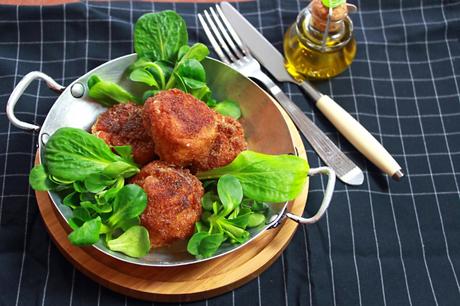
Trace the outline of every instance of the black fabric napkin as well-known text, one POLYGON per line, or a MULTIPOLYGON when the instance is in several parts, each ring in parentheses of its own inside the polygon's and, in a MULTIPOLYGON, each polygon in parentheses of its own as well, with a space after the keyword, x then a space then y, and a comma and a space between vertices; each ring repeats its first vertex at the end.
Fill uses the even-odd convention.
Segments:
MULTIPOLYGON (((401 182, 393 182, 372 165, 349 144, 313 106, 311 102, 293 85, 282 85, 293 99, 366 173, 363 186, 351 187, 338 182, 331 207, 321 221, 311 226, 300 226, 285 252, 269 269, 254 280, 234 291, 215 298, 193 304, 202 305, 458 305, 460 300, 460 111, 460 43, 460 1, 373 1, 357 2, 360 11, 352 16, 359 51, 350 69, 332 80, 315 84, 322 92, 328 93, 375 135, 403 167, 408 176, 401 182)), ((0 143, 0 300, 2 305, 150 305, 150 303, 128 298, 104 288, 81 274, 63 257, 50 240, 40 217, 33 192, 28 186, 28 174, 32 165, 37 142, 37 134, 20 130, 9 123, 5 111, 7 100, 14 87, 26 73, 35 70, 43 71, 65 86, 91 69, 109 60, 132 52, 132 26, 142 13, 174 8, 186 18, 191 41, 208 42, 195 14, 207 8, 209 4, 162 3, 90 2, 56 6, 36 7, 0 6, 0 94, 1 100, 0 143)), ((268 1, 234 4, 280 50, 283 34, 307 1, 268 1)), ((56 97, 43 83, 35 82, 27 89, 16 108, 19 119, 42 124, 56 97)), ((306 216, 314 214, 322 197, 326 179, 314 176, 311 180, 306 216)), ((310 166, 317 167, 321 162, 306 142, 310 166)))

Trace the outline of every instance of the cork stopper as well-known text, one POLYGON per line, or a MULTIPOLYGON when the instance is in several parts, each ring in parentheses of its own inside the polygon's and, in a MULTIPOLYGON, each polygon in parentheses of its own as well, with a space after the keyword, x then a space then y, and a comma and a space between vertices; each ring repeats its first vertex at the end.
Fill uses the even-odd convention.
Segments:
MULTIPOLYGON (((317 30, 324 33, 327 27, 327 21, 329 13, 330 8, 323 3, 329 3, 333 4, 337 1, 321 0, 312 0, 310 4, 310 11, 312 16, 311 21, 311 25, 317 30)), ((342 26, 342 21, 347 17, 348 13, 348 9, 346 1, 340 1, 341 3, 335 6, 331 5, 332 15, 331 13, 329 28, 328 33, 338 32, 342 26)))

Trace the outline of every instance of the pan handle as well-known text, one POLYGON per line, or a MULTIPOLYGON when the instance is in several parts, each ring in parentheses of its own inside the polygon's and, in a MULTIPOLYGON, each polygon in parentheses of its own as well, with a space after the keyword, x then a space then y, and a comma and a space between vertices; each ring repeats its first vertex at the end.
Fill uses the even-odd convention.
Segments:
POLYGON ((322 216, 325 212, 329 205, 331 201, 333 192, 335 187, 336 175, 334 170, 328 167, 320 167, 318 168, 314 168, 309 170, 309 176, 315 175, 319 173, 321 174, 325 174, 328 176, 328 180, 321 205, 319 209, 313 217, 308 218, 304 218, 290 213, 286 213, 287 217, 299 223, 304 224, 312 224, 317 222, 322 216))
POLYGON ((59 84, 49 76, 41 72, 37 71, 32 71, 23 77, 21 81, 17 84, 10 96, 7 103, 6 112, 9 119, 12 124, 17 127, 22 129, 29 130, 39 130, 40 126, 24 122, 20 120, 16 117, 14 113, 14 109, 19 99, 22 95, 31 82, 37 79, 41 79, 45 81, 48 87, 52 90, 60 94, 65 88, 59 84))

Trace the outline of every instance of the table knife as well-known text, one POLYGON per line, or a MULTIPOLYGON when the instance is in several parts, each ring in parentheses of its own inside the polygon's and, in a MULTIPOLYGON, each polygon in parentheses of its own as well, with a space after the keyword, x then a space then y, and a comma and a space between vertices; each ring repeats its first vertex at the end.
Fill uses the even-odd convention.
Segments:
POLYGON ((321 93, 317 90, 307 81, 298 82, 285 70, 283 55, 232 6, 226 2, 222 2, 221 7, 224 14, 240 38, 257 60, 280 82, 291 82, 298 85, 314 100, 317 107, 349 142, 380 169, 396 180, 400 180, 404 175, 400 166, 382 145, 355 119, 329 96, 321 93))

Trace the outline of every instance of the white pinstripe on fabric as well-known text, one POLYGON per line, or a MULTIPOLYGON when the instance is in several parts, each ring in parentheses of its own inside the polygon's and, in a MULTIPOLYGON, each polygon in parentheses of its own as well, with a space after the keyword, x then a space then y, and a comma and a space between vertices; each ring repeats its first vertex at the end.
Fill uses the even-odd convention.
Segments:
POLYGON ((66 54, 67 50, 66 46, 67 44, 67 32, 66 11, 66 4, 63 4, 63 49, 62 68, 62 76, 61 74, 62 85, 65 86, 66 74, 66 66, 67 58, 66 54))
POLYGON ((257 280, 258 292, 257 291, 258 299, 258 306, 262 306, 261 291, 260 280, 260 276, 257 276, 257 280))
MULTIPOLYGON (((350 199, 348 189, 346 186, 347 194, 347 201, 349 213, 349 217, 351 232, 352 243, 353 257, 354 264, 356 277, 357 281, 358 295, 359 305, 361 306, 362 304, 362 297, 360 281, 359 270, 357 262, 356 253, 356 247, 354 231, 353 222, 353 216, 350 199)), ((357 115, 356 116, 356 120, 360 121, 359 119, 358 110, 358 106, 356 102, 356 99, 354 99, 354 104, 356 111, 357 115)), ((354 96, 355 89, 354 88, 353 81, 350 82, 351 86, 352 94, 354 96)), ((353 80, 352 75, 352 71, 351 67, 349 67, 350 79, 353 80)))
MULTIPOLYGON (((328 257, 330 266, 331 284, 333 303, 334 306, 336 306, 337 305, 335 288, 334 269, 332 255, 332 248, 330 231, 329 220, 329 215, 327 211, 326 211, 325 215, 328 245, 328 257)), ((324 184, 322 176, 321 178, 321 187, 322 187, 321 191, 325 190, 324 189, 324 184)))
MULTIPOLYGON (((412 306, 410 295, 410 292, 408 288, 407 277, 404 261, 402 257, 402 247, 401 242, 399 237, 399 233, 395 216, 394 211, 393 202, 390 197, 390 202, 395 228, 399 249, 403 272, 406 287, 409 301, 412 306)), ((385 293, 383 285, 383 278, 381 262, 379 257, 379 266, 381 275, 382 291, 383 297, 386 305, 385 293)), ((381 135, 381 128, 377 104, 376 105, 376 116, 378 128, 381 135)), ((370 75, 372 75, 372 66, 369 62, 368 66, 370 75)), ((366 43, 366 52, 367 58, 371 58, 370 57, 369 51, 366 43)), ((365 42, 367 38, 365 31, 362 31, 365 42)), ((372 81, 372 93, 375 94, 374 84, 372 81)), ((375 221, 374 216, 372 210, 372 216, 374 227, 375 225, 375 221)), ((363 22, 362 15, 360 15, 361 24, 365 24, 363 22)), ((368 186, 370 190, 369 180, 368 176, 368 186)), ((383 26, 383 19, 380 20, 383 26)), ((381 17, 381 8, 379 14, 381 17)), ((389 66, 390 72, 391 70, 390 64, 389 66)), ((374 100, 376 104, 378 100, 374 100)), ((375 237, 377 232, 374 232, 375 237)), ((356 104, 356 98, 354 98, 355 102, 356 104)), ((392 80, 391 72, 390 77, 392 80)), ((383 33, 383 34, 385 38, 385 33, 383 33)), ((388 178, 386 178, 386 179, 388 183, 388 178)), ((371 195, 370 193, 370 198, 372 198, 371 195)), ((387 55, 387 60, 389 59, 387 55)), ((380 6, 380 0, 379 3, 380 6)), ((381 28, 384 29, 384 27, 381 28)))
MULTIPOLYGON (((289 304, 289 297, 287 285, 287 280, 288 276, 287 271, 285 266, 285 262, 284 251, 281 256, 281 260, 283 272, 283 286, 285 298, 285 305, 288 306, 289 304)), ((281 37, 284 34, 283 23, 281 12, 281 4, 280 0, 278 0, 277 3, 278 13, 279 23, 281 26, 279 27, 281 31, 281 37)), ((259 13, 259 19, 261 22, 261 17, 259 13)), ((260 24, 260 27, 263 28, 263 24, 260 24)), ((260 9, 258 4, 258 10, 260 9)), ((289 89, 288 93, 288 95, 290 91, 289 89)))
MULTIPOLYGON (((439 199, 437 195, 435 195, 438 213, 442 231, 442 234, 446 250, 446 255, 454 277, 458 291, 460 292, 460 287, 456 272, 454 267, 452 261, 447 240, 446 235, 444 222, 441 211, 440 206, 439 199)), ((459 194, 458 198, 460 201, 460 195, 459 186, 456 177, 455 172, 455 168, 452 160, 450 147, 449 142, 447 138, 445 126, 443 120, 440 120, 448 155, 449 162, 452 169, 453 176, 458 194, 459 194)), ((429 60, 430 56, 428 41, 428 27, 426 24, 425 15, 422 0, 421 5, 421 13, 422 19, 425 29, 426 51, 426 55, 429 60)), ((428 65, 432 81, 434 91, 436 97, 438 91, 435 83, 435 79, 432 67, 430 62, 428 62, 428 65)), ((442 112, 440 108, 440 103, 438 99, 436 99, 437 103, 436 104, 438 108, 439 114, 441 117, 442 112)), ((432 168, 429 156, 428 158, 428 164, 430 172, 432 172, 432 168)), ((432 176, 431 179, 433 186, 433 190, 436 190, 435 182, 432 176)), ((456 85, 457 93, 460 94, 457 86, 456 85)), ((447 32, 444 33, 447 39, 447 32)), ((437 80, 441 79, 438 76, 436 79, 437 80)), ((452 69, 454 73, 454 70, 452 65, 452 69)), ((422 131, 423 134, 423 128, 422 131)))
POLYGON ((43 290, 42 303, 41 305, 43 306, 45 305, 45 301, 48 283, 49 279, 50 271, 50 264, 51 246, 51 242, 49 236, 48 238, 47 256, 46 267, 47 265, 47 270, 45 278, 45 282, 43 290))
MULTIPOLYGON (((392 59, 388 61, 381 60, 375 59, 369 60, 372 63, 385 64, 385 65, 389 63, 392 64, 399 64, 403 65, 412 64, 427 64, 429 60, 420 60, 400 61, 392 59)), ((453 55, 452 57, 448 57, 436 59, 431 59, 430 62, 433 63, 437 63, 445 61, 451 61, 460 58, 460 56, 453 55)), ((357 58, 359 59, 354 59, 354 63, 366 63, 367 65, 367 60, 357 58)))
MULTIPOLYGON (((46 45, 59 45, 63 43, 64 43, 64 40, 55 40, 51 41, 44 41, 43 44, 46 45)), ((111 40, 103 40, 101 39, 97 40, 89 39, 88 42, 95 44, 99 43, 100 44, 106 44, 111 40)), ((40 41, 28 41, 24 42, 21 42, 22 45, 35 45, 40 44, 40 41)), ((66 40, 65 42, 70 43, 83 43, 87 41, 85 40, 66 40)), ((116 42, 123 43, 128 43, 132 41, 128 40, 125 40, 122 39, 114 41, 116 42)), ((6 41, 2 41, 4 42, 0 42, 0 45, 9 45, 13 42, 6 41)), ((101 22, 107 22, 107 19, 102 19, 101 22)), ((62 58, 58 60, 62 61, 62 58)), ((82 21, 83 22, 86 20, 82 21)))
MULTIPOLYGON (((45 304, 47 289, 50 273, 50 264, 51 246, 51 242, 49 238, 48 239, 47 255, 46 266, 46 274, 45 279, 42 296, 42 306, 46 305, 45 304)), ((35 105, 35 109, 34 113, 38 113, 38 101, 40 97, 40 88, 41 82, 40 82, 37 89, 36 100, 35 105)), ((43 41, 43 32, 44 34, 43 27, 43 22, 40 22, 40 41, 43 41)), ((44 59, 43 58, 43 44, 40 44, 40 60, 44 59)), ((40 19, 43 20, 43 7, 41 6, 39 7, 40 15, 40 19)), ((32 155, 35 148, 33 144, 31 153, 32 155)), ((40 71, 42 70, 42 65, 40 64, 39 72, 40 71)))
MULTIPOLYGON (((401 240, 399 237, 399 233, 395 215, 394 213, 393 200, 391 196, 391 189, 389 189, 389 198, 393 216, 393 220, 395 225, 396 235, 398 241, 400 257, 403 269, 404 277, 406 285, 407 291, 408 289, 406 270, 403 259, 402 255, 401 240)), ((351 87, 352 95, 356 111, 356 119, 360 122, 359 118, 362 112, 358 112, 358 105, 355 93, 354 80, 353 72, 352 67, 349 67, 350 76, 351 82, 351 87)), ((353 238, 353 249, 356 269, 356 273, 358 278, 358 284, 359 282, 359 274, 357 269, 356 260, 354 241, 354 236, 353 238)), ((350 221, 352 223, 351 214, 350 200, 348 200, 348 204, 350 212, 350 221)), ((359 299, 360 305, 362 304, 361 295, 361 290, 359 290, 359 299)), ((410 293, 408 290, 409 304, 412 305, 410 297, 410 293)), ((388 183, 388 177, 387 180, 388 183)))
MULTIPOLYGON (((364 30, 362 29, 371 30, 380 30, 383 28, 380 26, 367 26, 364 28, 360 26, 355 26, 354 30, 364 30)), ((88 22, 93 23, 105 22, 105 19, 96 18, 91 18, 88 22)), ((48 23, 62 23, 62 19, 46 19, 45 21, 48 23)), ((386 26, 387 29, 393 28, 397 28, 403 26, 403 24, 396 23, 386 26)), ((445 23, 444 21, 432 21, 427 23, 427 25, 441 25, 445 23)), ((36 19, 30 19, 28 20, 21 21, 21 23, 37 23, 41 21, 36 19)), ((114 19, 114 23, 126 24, 130 24, 129 22, 122 20, 118 19, 114 19)), ((408 27, 417 27, 420 25, 417 23, 406 23, 405 25, 408 27)), ((86 19, 72 19, 67 22, 86 22, 86 19)), ((4 24, 15 23, 11 20, 0 20, 0 24, 4 24)), ((263 28, 268 29, 276 28, 276 25, 267 25, 263 28)), ((275 10, 280 13, 285 12, 291 12, 284 10, 275 10)), ((460 20, 460 18, 452 18, 451 21, 460 20)), ((267 12, 262 10, 261 13, 271 13, 276 11, 267 12)), ((186 16, 195 16, 188 14, 180 14, 186 16)), ((30 44, 32 42, 23 42, 30 44)), ((245 14, 249 16, 252 14, 245 14)), ((48 43, 54 43, 53 42, 46 42, 48 43)))
MULTIPOLYGON (((130 8, 129 14, 129 18, 131 29, 130 33, 131 37, 131 41, 135 42, 134 41, 134 30, 133 13, 133 5, 132 7, 133 1, 129 1, 129 10, 130 8)), ((133 42, 130 46, 131 53, 133 53, 134 48, 133 45, 134 45, 133 42)))
MULTIPOLYGON (((67 59, 66 61, 67 53, 66 55, 67 49, 67 24, 66 19, 67 21, 66 14, 67 8, 66 4, 63 4, 63 54, 62 73, 61 82, 62 80, 62 85, 65 86, 65 82, 66 78, 65 76, 66 72, 66 65, 67 59)), ((71 285, 70 291, 69 294, 69 306, 72 306, 73 302, 73 298, 75 282, 75 274, 76 270, 74 266, 72 266, 71 285)))
MULTIPOLYGON (((5 157, 3 166, 4 166, 3 172, 3 176, 5 176, 7 172, 8 163, 8 159, 9 145, 10 139, 9 134, 11 130, 11 124, 9 121, 7 130, 8 134, 6 138, 5 151, 5 157)), ((17 29, 17 39, 16 46, 17 44, 16 55, 16 59, 20 60, 19 59, 20 49, 20 34, 19 13, 19 6, 16 7, 16 19, 15 21, 17 29)), ((15 62, 15 73, 14 77, 13 86, 16 86, 17 82, 17 76, 19 68, 19 62, 15 62)), ((2 224, 3 208, 3 196, 0 200, 0 225, 2 224)), ((4 195, 5 191, 6 181, 7 180, 3 179, 2 184, 2 190, 1 195, 4 195)), ((19 297, 19 293, 18 293, 16 305, 19 297)), ((10 96, 9 95, 4 96, 10 96)))
POLYGON ((402 246, 401 240, 399 232, 399 229, 395 213, 394 204, 391 188, 388 189, 390 205, 392 214, 393 222, 394 222, 395 230, 396 235, 398 244, 400 259, 402 267, 404 278, 405 286, 409 304, 411 306, 413 305, 409 286, 408 281, 407 273, 404 259, 403 255, 402 246))
MULTIPOLYGON (((384 46, 406 46, 406 44, 399 42, 392 42, 374 41, 370 40, 365 43, 369 45, 384 46)), ((407 43, 407 47, 408 46, 424 45, 425 41, 411 41, 407 43)), ((443 44, 447 41, 444 39, 440 40, 434 40, 430 41, 430 43, 435 44, 443 44)), ((282 44, 282 40, 274 40, 276 41, 272 41, 272 44, 276 45, 280 45, 282 44)), ((447 42, 455 43, 458 40, 454 39, 448 39, 447 42)))
POLYGON ((28 198, 32 197, 32 195, 24 194, 10 194, 1 196, 3 198, 19 198, 23 197, 24 198, 28 198))
MULTIPOLYGON (((18 287, 16 297, 15 305, 18 306, 20 296, 22 280, 26 251, 26 244, 28 240, 24 239, 23 251, 21 261, 20 273, 18 283, 18 287)), ((19 12, 19 6, 17 6, 16 9, 17 32, 17 36, 18 40, 17 43, 17 57, 19 60, 20 46, 20 35, 19 12)), ((30 192, 28 192, 27 196, 26 205, 26 219, 24 233, 25 237, 27 233, 27 229, 28 223, 27 225, 28 212, 30 197, 30 192)), ((3 204, 5 182, 6 181, 4 178, 2 188, 2 197, 0 203, 3 204)), ((8 155, 5 155, 4 175, 6 175, 7 164, 8 160, 8 155)), ((15 68, 15 72, 17 73, 19 66, 19 62, 17 62, 15 68)), ((8 153, 9 136, 7 136, 7 140, 6 147, 8 153)), ((8 123, 8 131, 10 131, 11 123, 8 123)), ((14 87, 17 83, 16 77, 14 80, 14 87)), ((1 207, 3 210, 3 205, 1 205, 0 209, 1 207)), ((0 213, 0 223, 1 221, 1 215, 0 213)))
MULTIPOLYGON (((379 13, 381 10, 374 10, 366 9, 365 11, 361 11, 360 14, 372 14, 379 13)), ((277 9, 266 9, 258 11, 261 13, 266 14, 277 12, 277 9)), ((106 8, 104 5, 100 5, 95 2, 93 2, 88 5, 93 8, 106 8)), ((286 9, 282 9, 281 8, 282 12, 296 14, 299 12, 296 10, 286 9)), ((448 7, 456 6, 460 4, 459 2, 453 2, 443 4, 448 7)), ((143 8, 133 8, 133 12, 146 12, 147 10, 143 8)), ((427 5, 424 9, 430 9, 439 8, 439 5, 427 5)), ((253 16, 259 14, 256 12, 245 12, 245 16, 253 16)), ((393 9, 389 8, 384 11, 398 13, 399 9, 393 9)), ((122 7, 115 7, 113 8, 122 11, 129 11, 129 9, 122 7)), ((409 11, 413 11, 418 9, 418 7, 408 7, 404 10, 409 11)), ((194 15, 193 13, 185 13, 185 12, 181 15, 190 17, 194 15)))
POLYGON ((111 1, 108 1, 107 4, 108 22, 108 59, 111 60, 112 58, 112 22, 111 5, 111 1))
POLYGON ((85 2, 86 16, 86 34, 84 42, 85 42, 85 59, 84 57, 85 63, 85 71, 88 71, 88 64, 89 46, 89 4, 88 0, 85 2))
MULTIPOLYGON (((29 213, 30 200, 31 196, 30 192, 30 188, 28 188, 26 206, 25 217, 24 238, 23 249, 17 293, 16 298, 16 305, 18 305, 20 296, 22 281, 27 250, 27 237, 28 233, 29 213)), ((48 245, 48 249, 47 270, 43 292, 42 304, 44 304, 45 299, 46 295, 46 290, 49 274, 49 265, 50 243, 48 245)), ((34 116, 34 122, 36 121, 37 115, 35 115, 38 111, 38 102, 40 94, 41 83, 39 83, 37 88, 37 92, 35 96, 34 116)), ((18 40, 17 53, 19 59, 20 41, 19 14, 19 5, 16 10, 17 24, 17 34, 18 40)), ((40 33, 41 41, 43 41, 43 22, 40 22, 40 33)), ((31 150, 28 156, 32 156, 35 149, 34 142, 31 142, 31 150)), ((40 47, 40 59, 43 60, 43 45, 41 42, 40 47)), ((7 155, 5 155, 5 171, 7 166, 7 155)), ((40 19, 42 19, 42 7, 40 7, 40 19)), ((33 158, 30 161, 30 169, 33 165, 33 158)), ((43 69, 41 60, 40 63, 39 70, 43 69)), ((9 141, 9 136, 7 139, 7 144, 9 141)), ((19 61, 16 68, 17 71, 19 61)), ((14 83, 16 85, 16 77, 14 83)), ((2 191, 2 195, 4 195, 4 191, 2 191)), ((4 175, 5 178, 7 175, 4 175)))
MULTIPOLYGON (((95 18, 91 18, 88 23, 95 23, 104 22, 107 20, 105 19, 95 18)), ((29 19, 25 20, 21 20, 21 23, 26 23, 24 24, 31 23, 35 23, 40 22, 40 20, 34 19, 29 19)), ((62 19, 46 19, 45 21, 48 23, 62 23, 62 19)), ((69 19, 68 22, 86 22, 86 19, 69 19)), ((129 22, 120 19, 116 19, 113 21, 119 23, 124 24, 129 24, 129 22)), ((13 23, 13 21, 9 20, 0 20, 0 24, 4 24, 13 23)))
MULTIPOLYGON (((408 284, 407 274, 404 260, 403 258, 402 245, 396 218, 394 209, 394 205, 391 190, 391 188, 388 189, 389 195, 390 204, 397 239, 399 249, 400 261, 401 261, 404 278, 405 285, 409 303, 409 305, 413 305, 412 303, 411 296, 408 284)), ((355 94, 353 78, 352 73, 352 69, 350 66, 350 77, 352 81, 351 84, 352 94, 356 109, 358 122, 359 121, 359 117, 362 113, 363 112, 358 112, 357 100, 355 94)), ((381 115, 380 113, 380 117, 384 117, 381 115)), ((382 22, 383 25, 383 19, 381 22, 382 22)), ((387 180, 388 183, 388 177, 386 180, 387 180)))
MULTIPOLYGON (((333 304, 335 306, 337 305, 336 289, 334 273, 334 269, 332 251, 332 243, 331 236, 330 231, 331 233, 330 226, 329 215, 326 211, 326 220, 327 230, 329 258, 330 265, 331 281, 332 288, 333 304)), ((332 96, 334 96, 332 83, 328 81, 329 93, 332 96)), ((324 184, 323 177, 321 177, 321 187, 324 191, 325 186, 324 184)), ((337 143, 338 148, 341 149, 340 143, 341 142, 337 143)), ((348 194, 348 192, 345 188, 344 192, 348 194)), ((334 131, 335 134, 337 134, 337 131, 334 131)))
MULTIPOLYGON (((356 97, 368 98, 389 99, 393 99, 395 98, 391 96, 381 95, 375 94, 377 95, 358 93, 356 93, 356 97)), ((456 98, 459 96, 455 94, 447 94, 445 95, 439 95, 438 98, 456 98)), ((425 96, 423 97, 419 97, 416 99, 421 100, 431 100, 437 97, 433 96, 425 96)), ((347 98, 354 97, 350 94, 336 94, 335 97, 342 97, 347 98)), ((414 97, 407 97, 399 96, 398 99, 401 100, 408 100, 412 101, 414 97)), ((407 116, 405 117, 411 116, 414 118, 419 118, 419 116, 415 115, 400 115, 403 116, 407 116)), ((303 94, 299 93, 293 93, 293 96, 300 96, 303 94)), ((448 116, 451 114, 443 114, 443 116, 448 116)), ((422 117, 427 115, 420 114, 421 118, 422 117)), ((393 116, 391 115, 381 115, 384 116, 393 116)), ((367 113, 371 116, 373 114, 367 113)))
MULTIPOLYGON (((380 250, 379 246, 376 226, 375 221, 374 208, 373 206, 374 202, 371 194, 369 194, 369 203, 370 207, 371 217, 373 232, 375 243, 376 250, 376 254, 379 270, 380 278, 380 282, 382 294, 383 302, 384 305, 387 305, 383 273, 382 265, 380 255, 380 250)), ((368 189, 371 189, 370 184, 370 180, 369 173, 368 171, 364 171, 366 177, 365 181, 368 189)), ((378 117, 378 109, 376 106, 376 110, 377 114, 376 115, 377 123, 379 131, 381 130, 380 125, 380 123, 378 117)), ((370 75, 372 76, 372 71, 370 71, 370 75)), ((384 145, 382 141, 380 141, 383 145, 384 145)))
MULTIPOLYGON (((420 27, 420 23, 392 23, 384 26, 380 25, 378 26, 374 26, 366 25, 365 27, 357 26, 356 25, 355 29, 360 30, 381 30, 386 29, 399 28, 404 26, 408 28, 413 27, 420 27)), ((445 21, 431 21, 427 23, 427 24, 431 26, 438 25, 443 25, 445 21)))
MULTIPOLYGON (((437 299, 432 283, 430 272, 427 264, 425 251, 423 247, 424 244, 419 220, 417 211, 415 205, 415 200, 412 195, 412 202, 414 206, 414 210, 417 223, 418 232, 422 247, 422 252, 425 268, 435 303, 438 304, 437 299)), ((413 190, 411 179, 410 176, 412 175, 408 171, 407 176, 411 192, 412 194, 413 190)), ((393 81, 391 82, 392 92, 395 97, 396 92, 393 81)), ((389 59, 389 54, 387 46, 385 46, 385 50, 386 58, 389 59)), ((397 120, 398 130, 402 133, 400 122, 401 121, 397 120)), ((391 79, 392 75, 391 65, 388 65, 390 77, 391 79)), ((398 110, 396 98, 394 98, 394 102, 396 106, 396 114, 398 114, 398 110)), ((402 145, 403 153, 404 155, 405 148, 403 139, 401 139, 402 145)), ((385 30, 382 30, 383 37, 386 42, 386 35, 385 30)), ((404 32, 405 41, 407 41, 407 34, 408 33, 404 32)), ((410 74, 412 77, 411 66, 409 66, 410 74)), ((415 87, 414 82, 412 82, 414 91, 415 94, 415 87)), ((408 165, 407 160, 404 156, 405 164, 408 165)), ((382 24, 384 23, 383 18, 380 14, 382 24)), ((381 2, 379 1, 379 7, 381 7, 381 2)), ((375 89, 372 90, 375 92, 375 89)), ((409 169, 406 170, 409 171, 409 169)), ((410 292, 407 293, 410 294, 410 292)))
MULTIPOLYGON (((405 119, 412 119, 419 118, 419 116, 415 115, 399 115, 398 118, 405 119)), ((421 113, 420 118, 439 118, 439 115, 431 114, 426 114, 422 115, 421 113)), ((444 114, 443 115, 444 118, 449 117, 458 117, 460 114, 460 112, 452 112, 454 113, 444 114)), ((364 116, 373 117, 376 115, 370 114, 372 113, 362 112, 360 110, 359 115, 364 116)), ((382 118, 396 118, 396 116, 394 115, 380 114, 381 119, 382 118)), ((352 97, 352 95, 348 96, 338 95, 335 96, 338 97, 352 97)), ((382 97, 376 96, 376 98, 383 99, 382 97)), ((457 152, 451 152, 451 154, 455 154, 459 152, 457 152)), ((455 98, 454 94, 453 96, 447 98, 455 98)), ((356 114, 356 112, 352 112, 350 113, 356 114)), ((424 100, 419 98, 418 100, 424 100)), ((432 133, 435 134, 437 133, 432 133)))
MULTIPOLYGON (((348 208, 349 212, 349 217, 351 233, 353 258, 355 271, 357 283, 358 295, 359 305, 361 306, 362 304, 362 297, 360 281, 359 270, 357 262, 356 254, 356 250, 355 237, 353 223, 353 215, 352 210, 351 203, 347 186, 345 186, 346 190, 348 208)), ((351 86, 352 96, 354 97, 355 92, 352 74, 352 69, 353 68, 349 67, 350 78, 352 81, 350 82, 351 86)), ((359 122, 359 117, 358 106, 355 98, 354 100, 354 104, 356 112, 356 118, 359 122)))
POLYGON ((72 269, 71 284, 71 289, 69 297, 69 306, 72 306, 73 304, 73 298, 75 282, 75 274, 76 270, 74 266, 72 269))
POLYGON ((288 306, 289 304, 289 300, 287 286, 287 274, 285 264, 285 260, 284 251, 281 255, 281 263, 283 272, 282 277, 283 281, 284 299, 285 305, 288 306))
MULTIPOLYGON (((198 14, 195 14, 195 18, 194 19, 195 23, 197 26, 195 30, 195 36, 198 41, 199 39, 199 34, 201 29, 199 25, 200 25, 198 21, 198 14)), ((197 12, 198 12, 198 7, 196 2, 194 2, 193 5, 194 7, 194 11, 197 12)))
MULTIPOLYGON (((10 156, 12 156, 17 155, 30 157, 30 153, 26 152, 8 152, 10 153, 0 153, 0 156, 5 156, 7 154, 10 156)), ((23 175, 22 173, 21 175, 23 175)))
MULTIPOLYGON (((306 228, 305 226, 302 226, 305 247, 306 265, 306 270, 308 286, 309 301, 309 305, 311 306, 313 305, 312 290, 312 285, 310 271, 310 260, 308 248, 308 239, 307 235, 306 228)), ((300 12, 302 8, 299 0, 296 0, 297 6, 297 10, 300 12)), ((292 100, 292 92, 290 96, 292 100)))
MULTIPOLYGON (((83 39, 85 40, 67 40, 66 43, 71 44, 84 43, 88 42, 92 44, 100 44, 105 45, 111 41, 109 40, 101 40, 87 39, 89 40, 83 39)), ((44 45, 60 45, 65 42, 62 40, 54 40, 56 41, 52 41, 44 42, 44 45)), ((131 40, 121 39, 117 39, 119 40, 113 40, 112 43, 131 43, 131 40)), ((38 41, 30 41, 28 42, 21 42, 21 44, 26 45, 36 45, 41 43, 38 41)), ((19 59, 19 61, 21 61, 33 63, 37 63, 40 61, 35 60, 19 59)), ((52 60, 46 60, 42 62, 47 63, 52 63, 56 61, 62 62, 61 58, 58 59, 52 60)), ((13 42, 5 42, 7 41, 0 43, 0 45, 9 45, 13 42)), ((15 58, 11 58, 5 57, 2 59, 9 60, 15 60, 15 58)), ((85 57, 79 57, 81 58, 76 58, 79 59, 85 59, 85 57)), ((104 19, 105 22, 107 22, 107 19, 104 19)))
MULTIPOLYGON (((262 12, 259 3, 259 1, 256 1, 257 8, 257 12, 254 14, 257 16, 258 24, 258 29, 259 29, 261 34, 263 35, 263 31, 264 29, 262 21, 262 12)), ((273 12, 276 12, 279 8, 278 9, 274 9, 273 12)))
MULTIPOLYGON (((423 82, 423 81, 427 82, 431 82, 433 80, 430 78, 420 78, 414 77, 414 79, 393 77, 391 81, 396 82, 412 82, 410 81, 419 82, 423 82)), ((373 78, 362 76, 355 76, 355 79, 360 80, 379 81, 384 82, 388 82, 388 79, 380 77, 371 77, 373 78)), ((460 75, 451 75, 453 76, 449 76, 439 77, 435 79, 441 81, 446 80, 455 79, 459 77, 460 77, 460 75)), ((338 76, 334 78, 337 80, 347 80, 348 78, 344 76, 338 76)))
POLYGON ((100 284, 96 285, 98 286, 97 297, 97 301, 96 305, 99 306, 100 306, 101 298, 101 286, 100 284))
POLYGON ((312 301, 312 289, 310 271, 310 261, 308 249, 308 241, 307 237, 306 228, 305 226, 302 226, 303 233, 304 239, 305 248, 306 258, 306 267, 308 287, 309 299, 309 304, 310 306, 313 304, 312 301))
MULTIPOLYGON (((379 13, 383 10, 380 9, 376 10, 365 9, 367 10, 359 12, 362 14, 372 14, 379 13)), ((399 13, 400 9, 398 8, 388 8, 384 10, 386 11, 384 12, 393 13, 399 13)), ((421 8, 419 6, 415 6, 413 7, 408 7, 404 8, 404 11, 417 11, 421 8)), ((451 3, 444 3, 443 5, 446 7, 450 7, 460 5, 460 2, 453 2, 451 3)), ((433 9, 438 8, 441 6, 438 4, 434 5, 425 5, 424 8, 427 9, 433 9)))
MULTIPOLYGON (((417 192, 418 197, 419 196, 427 196, 434 195, 435 193, 439 195, 455 195, 459 194, 455 191, 438 191, 436 192, 417 192)), ((374 191, 356 189, 356 190, 351 191, 351 190, 348 192, 359 193, 364 193, 368 194, 369 193, 377 195, 388 195, 388 192, 384 191, 374 191)), ((409 192, 405 193, 401 192, 394 192, 391 194, 398 196, 402 196, 413 197, 414 195, 415 194, 409 192)), ((325 190, 321 189, 312 189, 309 191, 314 192, 321 192, 325 190)), ((338 194, 346 192, 345 190, 335 190, 334 192, 338 194)))

